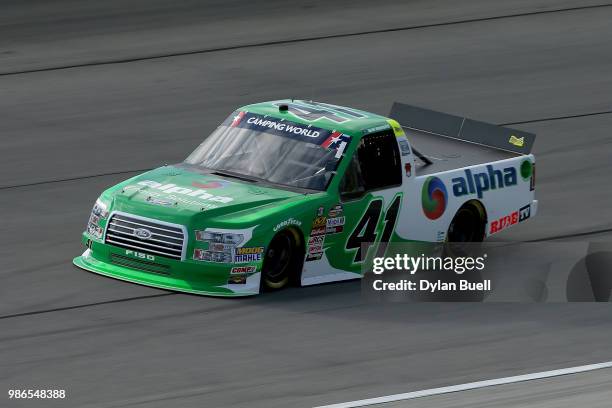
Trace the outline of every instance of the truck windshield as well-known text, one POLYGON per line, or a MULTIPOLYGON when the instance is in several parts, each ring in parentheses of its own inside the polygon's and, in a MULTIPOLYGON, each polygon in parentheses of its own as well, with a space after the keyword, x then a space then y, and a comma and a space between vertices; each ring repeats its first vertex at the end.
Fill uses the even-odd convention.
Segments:
POLYGON ((268 116, 258 115, 246 112, 236 112, 212 133, 185 161, 186 163, 221 172, 225 171, 237 175, 292 187, 322 191, 326 189, 350 140, 349 136, 336 132, 296 123, 268 116))

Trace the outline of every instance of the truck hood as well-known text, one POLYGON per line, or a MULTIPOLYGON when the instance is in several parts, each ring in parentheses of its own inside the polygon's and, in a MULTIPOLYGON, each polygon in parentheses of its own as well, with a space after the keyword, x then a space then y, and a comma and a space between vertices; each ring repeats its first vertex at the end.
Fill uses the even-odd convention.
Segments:
POLYGON ((195 219, 210 218, 228 219, 233 215, 240 215, 271 203, 303 197, 303 194, 286 190, 260 186, 257 184, 177 166, 167 166, 155 169, 121 183, 112 189, 112 211, 119 211, 176 223, 187 224, 195 219))

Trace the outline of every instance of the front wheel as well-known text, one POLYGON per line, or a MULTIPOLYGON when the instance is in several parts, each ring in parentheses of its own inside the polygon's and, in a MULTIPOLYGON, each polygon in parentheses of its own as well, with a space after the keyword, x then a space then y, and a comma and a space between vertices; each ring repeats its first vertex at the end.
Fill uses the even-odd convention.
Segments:
POLYGON ((296 265, 299 258, 297 247, 297 238, 289 231, 283 231, 275 236, 270 243, 266 252, 263 263, 262 274, 262 282, 265 290, 275 290, 280 289, 288 285, 292 275, 295 271, 296 265))

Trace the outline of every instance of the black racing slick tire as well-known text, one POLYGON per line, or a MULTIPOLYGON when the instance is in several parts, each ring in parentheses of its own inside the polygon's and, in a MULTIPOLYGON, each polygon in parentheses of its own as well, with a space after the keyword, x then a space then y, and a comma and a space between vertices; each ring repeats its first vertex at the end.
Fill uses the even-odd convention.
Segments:
POLYGON ((468 204, 463 206, 458 210, 449 227, 447 234, 446 241, 452 243, 477 242, 482 242, 484 238, 486 221, 485 220, 484 211, 480 205, 472 204, 468 204))
POLYGON ((299 237, 296 232, 289 230, 284 230, 273 237, 266 251, 263 263, 262 272, 262 286, 264 291, 269 290, 278 290, 287 286, 293 281, 301 262, 300 258, 299 237))

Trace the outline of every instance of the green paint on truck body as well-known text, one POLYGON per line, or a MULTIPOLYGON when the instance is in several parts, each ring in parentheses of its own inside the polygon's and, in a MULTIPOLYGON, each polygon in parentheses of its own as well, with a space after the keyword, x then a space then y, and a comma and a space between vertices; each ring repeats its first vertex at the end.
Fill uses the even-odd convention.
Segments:
MULTIPOLYGON (((283 100, 243 106, 224 122, 228 125, 234 116, 244 112, 340 133, 350 136, 350 142, 344 149, 334 176, 325 191, 291 188, 264 182, 250 182, 208 171, 186 163, 157 168, 122 182, 104 191, 99 198, 100 208, 81 238, 87 249, 84 255, 74 258, 74 264, 86 270, 123 280, 155 287, 192 293, 222 296, 252 295, 259 292, 259 278, 266 248, 275 234, 285 229, 292 229, 298 235, 306 253, 317 219, 320 215, 340 221, 361 219, 371 202, 380 199, 368 192, 359 202, 363 204, 341 203, 338 191, 340 181, 361 138, 366 134, 390 127, 389 118, 358 110, 332 105, 301 101, 283 100), (172 239, 183 228, 185 245, 174 258, 139 249, 141 238, 127 237, 120 246, 110 242, 108 223, 112 216, 127 217, 133 221, 118 221, 114 229, 124 233, 135 233, 140 226, 146 230, 152 221, 167 224, 169 237, 148 238, 148 248, 157 248, 155 239, 172 239), (246 250, 232 249, 232 259, 240 259, 240 263, 195 259, 210 250, 213 243, 201 239, 205 230, 222 231, 241 231, 251 237, 238 245, 246 250), (237 256, 241 252, 265 251, 261 255, 251 253, 237 256), (289 111, 278 110, 281 104, 289 105, 289 111)), ((361 262, 355 262, 356 248, 346 248, 349 230, 328 235, 324 245, 325 255, 333 268, 361 276, 361 262)), ((384 214, 374 221, 374 232, 380 237, 386 224, 384 214)), ((382 207, 388 207, 391 202, 384 202, 382 207)), ((393 233, 392 240, 401 239, 393 233)), ((147 231, 137 231, 145 237, 147 231)), ((400 192, 398 200, 405 199, 400 192)))

